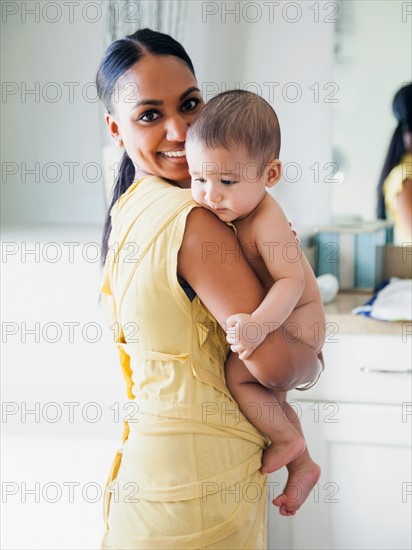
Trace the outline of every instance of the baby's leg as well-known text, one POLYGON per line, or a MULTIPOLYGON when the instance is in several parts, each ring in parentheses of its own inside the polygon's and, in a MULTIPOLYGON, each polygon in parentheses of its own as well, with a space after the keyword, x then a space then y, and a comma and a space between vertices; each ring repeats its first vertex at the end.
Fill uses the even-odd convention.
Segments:
MULTIPOLYGON (((268 389, 259 383, 251 374, 244 364, 235 353, 230 353, 225 365, 226 381, 229 389, 243 413, 255 427, 270 438, 272 443, 265 451, 263 455, 261 473, 269 473, 275 471, 297 458, 305 449, 305 442, 303 436, 295 429, 281 409, 273 391, 268 389)), ((276 369, 276 359, 272 368, 276 369)))
POLYGON ((312 302, 298 308, 294 309, 284 324, 283 329, 290 342, 297 340, 306 344, 317 354, 321 352, 326 334, 326 323, 322 306, 316 302, 312 302))
MULTIPOLYGON (((273 500, 273 504, 279 507, 279 513, 284 516, 288 516, 295 515, 296 512, 304 502, 319 479, 321 471, 319 466, 312 460, 306 447, 304 452, 287 465, 288 471, 288 479, 282 494, 277 497, 273 500)), ((301 436, 303 437, 303 433, 299 419, 294 409, 286 401, 286 392, 276 392, 276 397, 281 408, 286 416, 301 436)))

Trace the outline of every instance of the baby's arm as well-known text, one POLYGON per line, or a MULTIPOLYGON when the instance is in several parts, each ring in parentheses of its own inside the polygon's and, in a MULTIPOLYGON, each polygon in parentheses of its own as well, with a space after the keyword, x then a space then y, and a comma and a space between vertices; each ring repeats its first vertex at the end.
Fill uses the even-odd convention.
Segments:
POLYGON ((269 333, 280 327, 291 314, 303 293, 305 282, 303 268, 301 260, 302 253, 298 244, 291 234, 289 224, 281 208, 272 197, 268 196, 260 212, 254 218, 249 231, 271 277, 275 282, 258 308, 250 315, 241 313, 230 316, 226 321, 226 326, 229 331, 227 339, 232 346, 232 351, 239 353, 239 358, 243 360, 248 358, 269 333), (250 323, 256 327, 250 329, 250 323))

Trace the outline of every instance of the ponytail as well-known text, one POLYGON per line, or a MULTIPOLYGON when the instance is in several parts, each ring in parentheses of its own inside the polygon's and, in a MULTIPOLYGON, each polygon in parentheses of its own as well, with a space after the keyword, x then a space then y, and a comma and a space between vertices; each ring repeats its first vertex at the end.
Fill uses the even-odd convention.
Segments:
POLYGON ((403 139, 403 128, 401 124, 399 124, 394 133, 391 140, 387 154, 380 177, 378 185, 377 217, 379 219, 386 219, 386 210, 383 189, 384 183, 391 170, 400 163, 404 152, 403 139))
POLYGON ((107 212, 104 224, 102 242, 102 250, 101 265, 104 266, 108 252, 108 244, 112 226, 111 217, 110 213, 112 208, 121 195, 127 191, 134 181, 135 173, 135 167, 133 162, 128 155, 124 152, 120 165, 114 188, 110 205, 107 212))

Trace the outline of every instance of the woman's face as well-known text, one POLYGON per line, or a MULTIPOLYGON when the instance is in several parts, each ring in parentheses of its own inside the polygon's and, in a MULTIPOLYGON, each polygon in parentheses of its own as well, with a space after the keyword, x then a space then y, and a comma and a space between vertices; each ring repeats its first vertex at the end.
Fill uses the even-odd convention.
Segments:
POLYGON ((185 152, 185 140, 188 127, 200 112, 203 106, 203 100, 195 78, 186 64, 181 60, 173 56, 156 56, 148 54, 122 75, 115 88, 112 101, 114 113, 106 115, 106 121, 113 136, 120 139, 137 170, 179 182, 184 186, 190 187, 190 179, 185 152))

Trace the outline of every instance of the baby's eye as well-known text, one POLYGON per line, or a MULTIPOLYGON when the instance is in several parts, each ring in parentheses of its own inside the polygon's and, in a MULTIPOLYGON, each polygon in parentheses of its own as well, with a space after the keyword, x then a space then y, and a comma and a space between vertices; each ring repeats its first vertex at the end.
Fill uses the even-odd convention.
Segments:
POLYGON ((225 179, 221 179, 221 183, 225 185, 232 185, 239 182, 236 181, 234 180, 225 179))
POLYGON ((207 181, 203 178, 194 178, 193 182, 194 181, 196 181, 200 183, 204 183, 207 181))
POLYGON ((157 111, 151 110, 152 111, 147 111, 141 115, 138 119, 139 121, 150 122, 154 121, 155 120, 160 117, 160 115, 157 111))
POLYGON ((201 102, 201 100, 197 98, 191 98, 183 103, 182 110, 187 111, 191 111, 195 109, 201 102))

